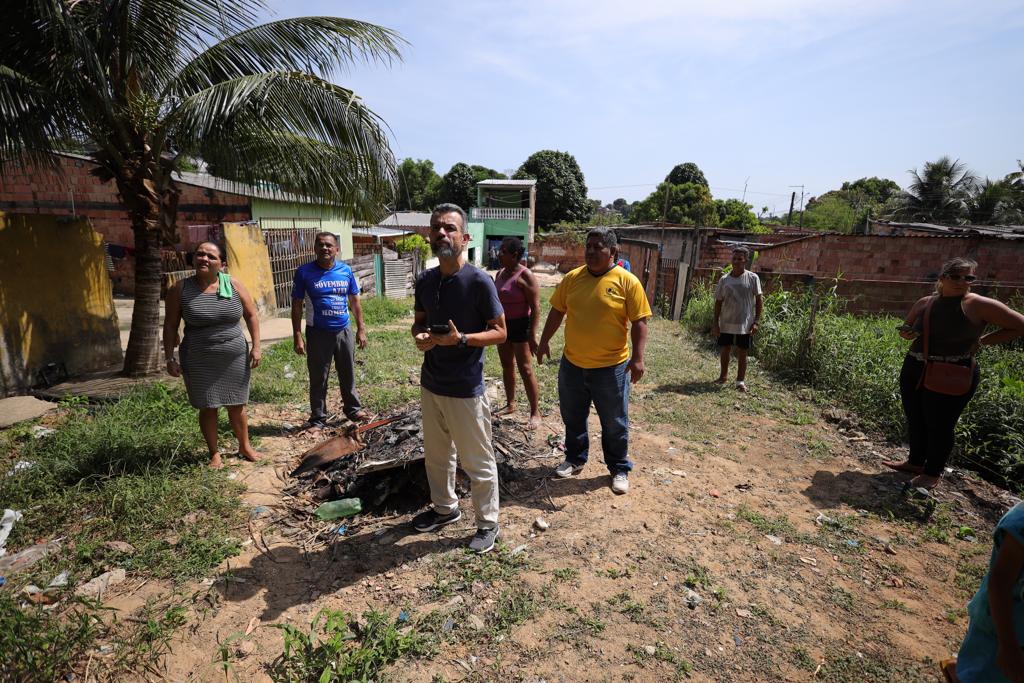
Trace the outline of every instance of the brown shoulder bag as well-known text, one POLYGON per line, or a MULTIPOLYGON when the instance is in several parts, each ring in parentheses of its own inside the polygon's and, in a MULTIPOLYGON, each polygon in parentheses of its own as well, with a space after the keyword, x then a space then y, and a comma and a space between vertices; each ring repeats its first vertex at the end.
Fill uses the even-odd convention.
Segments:
POLYGON ((936 297, 932 297, 924 310, 923 343, 923 353, 925 360, 925 367, 917 388, 923 388, 936 393, 953 396, 961 396, 969 392, 973 383, 975 361, 972 354, 970 366, 953 363, 929 360, 930 313, 936 297))

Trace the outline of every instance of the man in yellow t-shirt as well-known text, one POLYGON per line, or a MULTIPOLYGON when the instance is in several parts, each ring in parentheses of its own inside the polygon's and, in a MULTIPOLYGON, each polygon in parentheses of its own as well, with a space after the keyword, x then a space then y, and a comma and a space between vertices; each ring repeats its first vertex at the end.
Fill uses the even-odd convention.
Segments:
POLYGON ((538 363, 550 354, 549 341, 567 316, 565 340, 558 378, 560 411, 565 427, 566 460, 554 470, 557 477, 571 477, 581 472, 588 458, 589 440, 587 425, 591 402, 598 413, 602 430, 602 446, 605 462, 612 476, 612 490, 618 494, 626 493, 629 487, 628 474, 633 467, 628 455, 628 400, 630 383, 637 383, 644 374, 644 352, 647 334, 647 320, 652 314, 642 285, 634 275, 616 264, 617 235, 608 228, 597 228, 588 233, 585 256, 586 265, 569 272, 557 287, 551 299, 551 307, 537 351, 538 363), (632 355, 627 342, 632 341, 632 355))

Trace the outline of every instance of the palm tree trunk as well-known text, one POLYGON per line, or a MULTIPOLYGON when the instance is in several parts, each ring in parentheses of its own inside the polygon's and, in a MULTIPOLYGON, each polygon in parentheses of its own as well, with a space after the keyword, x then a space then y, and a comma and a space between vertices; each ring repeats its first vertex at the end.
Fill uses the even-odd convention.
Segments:
POLYGON ((160 253, 161 239, 158 232, 148 228, 152 223, 148 221, 133 225, 135 248, 135 296, 130 333, 124 361, 123 374, 130 376, 140 376, 158 371, 161 365, 160 350, 160 318, 162 266, 160 253))

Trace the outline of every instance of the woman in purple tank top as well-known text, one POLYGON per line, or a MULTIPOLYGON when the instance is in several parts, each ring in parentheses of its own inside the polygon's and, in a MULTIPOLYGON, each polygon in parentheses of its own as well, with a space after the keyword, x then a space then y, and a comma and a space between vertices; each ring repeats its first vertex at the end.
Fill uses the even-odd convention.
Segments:
POLYGON ((537 345, 536 327, 538 323, 540 304, 539 285, 533 273, 520 262, 525 251, 523 244, 517 237, 507 237, 503 240, 499 254, 500 269, 495 278, 499 299, 504 309, 507 331, 507 341, 497 346, 503 370, 503 380, 507 401, 506 405, 494 414, 503 415, 514 413, 516 384, 515 371, 517 365, 523 381, 530 408, 529 429, 537 429, 541 420, 539 409, 539 385, 533 369, 531 355, 536 353, 537 345))

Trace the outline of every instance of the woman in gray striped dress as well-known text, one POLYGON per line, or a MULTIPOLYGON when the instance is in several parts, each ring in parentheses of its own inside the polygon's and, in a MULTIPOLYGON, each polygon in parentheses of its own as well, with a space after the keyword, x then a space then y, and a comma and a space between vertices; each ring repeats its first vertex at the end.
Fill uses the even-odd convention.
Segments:
POLYGON ((199 423, 211 457, 210 466, 217 469, 223 466, 218 445, 218 408, 226 407, 231 427, 238 441, 240 456, 250 461, 258 460, 249 440, 245 405, 248 399, 251 368, 257 367, 261 358, 258 312, 250 295, 241 283, 222 271, 224 263, 223 250, 214 242, 199 244, 194 255, 195 275, 178 282, 167 292, 163 342, 169 375, 183 376, 191 405, 199 410, 199 423), (173 354, 178 342, 178 330, 181 319, 185 321, 184 337, 180 345, 180 362, 173 354), (250 349, 238 324, 241 318, 245 319, 252 341, 250 349))

